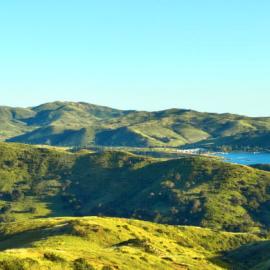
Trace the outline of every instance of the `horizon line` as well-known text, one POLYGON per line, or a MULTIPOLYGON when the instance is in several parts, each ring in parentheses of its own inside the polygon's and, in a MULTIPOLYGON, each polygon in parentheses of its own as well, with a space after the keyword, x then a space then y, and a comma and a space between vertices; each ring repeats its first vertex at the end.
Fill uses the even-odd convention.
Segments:
POLYGON ((37 105, 27 106, 16 106, 0 104, 0 108, 3 107, 10 108, 31 109, 36 108, 47 104, 60 103, 66 103, 85 104, 90 105, 98 107, 103 107, 115 110, 122 111, 140 112, 155 113, 168 111, 172 110, 187 111, 191 111, 200 113, 204 113, 222 115, 235 115, 247 117, 252 118, 270 118, 270 114, 268 117, 267 115, 263 116, 251 116, 243 113, 225 112, 217 112, 200 110, 187 108, 173 107, 169 107, 162 109, 155 110, 139 109, 123 109, 108 105, 102 105, 94 103, 83 101, 60 100, 59 100, 54 100, 56 101, 48 101, 37 105))

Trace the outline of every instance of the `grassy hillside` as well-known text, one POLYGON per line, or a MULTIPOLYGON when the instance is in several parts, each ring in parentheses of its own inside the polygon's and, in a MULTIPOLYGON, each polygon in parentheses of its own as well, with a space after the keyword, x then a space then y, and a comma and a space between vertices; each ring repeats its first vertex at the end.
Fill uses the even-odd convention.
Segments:
POLYGON ((216 158, 198 157, 184 157, 172 160, 144 157, 121 151, 111 151, 91 152, 86 150, 73 153, 65 148, 61 148, 5 143, 0 144, 0 269, 9 270, 67 269, 78 270, 149 269, 196 270, 233 269, 237 270, 258 269, 264 270, 269 269, 269 243, 270 215, 269 211, 270 193, 270 171, 225 163, 216 158))
POLYGON ((270 133, 267 129, 267 131, 263 131, 247 132, 238 134, 233 136, 229 136, 225 137, 206 140, 192 145, 192 147, 201 147, 219 151, 243 150, 246 151, 270 151, 270 133))
POLYGON ((269 150, 270 118, 255 118, 229 114, 202 113, 189 110, 174 109, 156 112, 130 111, 123 111, 85 103, 65 102, 55 102, 41 105, 37 107, 25 109, 16 108, 0 107, 0 119, 4 119, 0 128, 0 139, 31 144, 44 144, 60 146, 92 146, 96 145, 111 146, 156 147, 162 147, 201 146, 213 149, 258 149, 269 150))
MULTIPOLYGON (((110 218, 84 217, 86 218, 71 218, 39 219, 9 224, 0 224, 0 268, 8 270, 15 269, 30 269, 35 270, 40 269, 107 270, 117 269, 126 270, 136 269, 145 270, 151 269, 162 270, 166 269, 179 270, 190 270, 247 269, 238 267, 236 262, 229 263, 229 255, 224 256, 225 252, 230 255, 230 261, 235 260, 237 250, 243 248, 243 255, 248 253, 243 245, 260 241, 264 241, 262 245, 269 244, 265 239, 255 235, 244 233, 238 234, 215 231, 193 227, 168 226, 133 220, 110 218)), ((259 262, 264 253, 253 255, 252 261, 248 258, 236 258, 242 263, 248 260, 250 269, 259 262)))
POLYGON ((133 155, 125 152, 109 151, 94 153, 83 152, 71 153, 62 149, 58 150, 47 148, 13 144, 0 143, 0 219, 5 222, 20 220, 27 218, 66 216, 80 216, 91 215, 114 216, 141 219, 162 223, 192 225, 232 231, 260 231, 269 229, 270 225, 269 213, 270 191, 270 173, 244 166, 228 164, 213 158, 194 157, 175 160, 156 159, 133 155))
POLYGON ((35 128, 34 126, 32 127, 28 126, 27 124, 23 122, 23 120, 33 116, 35 114, 29 109, 14 108, 6 107, 0 107, 0 140, 4 140, 7 138, 13 137, 19 134, 25 133, 35 128))

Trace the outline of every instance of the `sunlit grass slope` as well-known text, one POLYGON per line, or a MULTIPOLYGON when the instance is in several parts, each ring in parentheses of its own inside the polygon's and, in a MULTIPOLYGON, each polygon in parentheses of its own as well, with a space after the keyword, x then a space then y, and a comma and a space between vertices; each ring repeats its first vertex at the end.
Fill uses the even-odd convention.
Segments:
POLYGON ((270 149, 269 139, 270 125, 270 118, 255 118, 230 114, 201 113, 196 111, 180 109, 173 109, 155 112, 135 111, 123 111, 81 102, 52 102, 28 109, 18 108, 0 107, 0 140, 6 140, 34 144, 45 144, 59 146, 74 146, 79 147, 100 145, 105 146, 168 147, 195 146, 226 150, 232 149, 261 150, 270 149))
POLYGON ((241 246, 252 242, 265 240, 257 236, 251 234, 219 232, 193 227, 183 227, 160 225, 141 221, 113 218, 84 217, 86 218, 69 218, 41 219, 0 225, 0 269, 68 269, 83 270, 88 269, 107 270, 111 269, 132 270, 136 269, 141 270, 147 269, 156 270, 173 269, 180 270, 242 269, 236 268, 237 264, 233 264, 235 268, 225 260, 224 253, 237 249, 241 246))

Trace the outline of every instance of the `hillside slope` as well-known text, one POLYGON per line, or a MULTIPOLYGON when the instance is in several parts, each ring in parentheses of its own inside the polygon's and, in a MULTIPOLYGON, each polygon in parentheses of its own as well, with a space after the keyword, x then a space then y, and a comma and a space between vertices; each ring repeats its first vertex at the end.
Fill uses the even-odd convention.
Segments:
MULTIPOLYGON (((158 270, 170 269, 175 270, 206 270, 231 269, 242 270, 246 268, 240 268, 247 258, 238 258, 241 265, 229 262, 228 256, 224 257, 224 253, 235 254, 234 250, 241 249, 246 250, 245 245, 260 241, 267 243, 264 239, 252 234, 238 234, 212 231, 195 227, 181 227, 160 225, 141 221, 111 218, 84 217, 86 218, 67 218, 45 219, 8 224, 0 224, 0 268, 8 270, 14 269, 27 270, 49 269, 53 270, 62 269, 85 270, 111 270, 115 269, 128 270, 134 269, 147 270, 153 269, 158 270)), ((260 257, 258 253, 256 261, 253 257, 253 263, 246 264, 251 268, 259 262, 260 257)))
POLYGON ((236 151, 240 150, 241 151, 268 151, 270 148, 270 131, 256 131, 254 132, 246 132, 242 133, 232 136, 228 136, 220 138, 211 139, 202 141, 188 146, 191 147, 195 147, 195 148, 199 147, 213 150, 222 151, 232 151, 232 150, 236 151))
POLYGON ((24 145, 0 143, 0 219, 5 222, 20 220, 27 218, 69 216, 102 215, 142 219, 162 223, 193 225, 233 231, 257 231, 270 228, 269 210, 270 198, 270 173, 244 166, 228 164, 213 158, 198 157, 173 160, 154 159, 133 155, 125 152, 109 151, 97 153, 72 153, 64 151, 24 145))
POLYGON ((224 260, 230 265, 233 265, 235 268, 232 269, 251 270, 265 270, 269 269, 270 265, 270 242, 269 240, 267 241, 258 241, 241 246, 240 247, 230 251, 225 252, 226 255, 223 255, 222 258, 224 260))
POLYGON ((260 149, 269 150, 270 118, 255 118, 229 114, 202 113, 190 110, 174 109, 156 112, 132 111, 123 111, 81 102, 54 102, 27 109, 19 108, 0 107, 0 118, 2 123, 0 127, 0 139, 15 142, 20 142, 32 144, 44 144, 60 146, 74 146, 78 147, 99 145, 108 146, 166 147, 199 146, 222 149, 228 148, 237 149, 260 149), (254 134, 249 136, 247 141, 247 134, 254 134))

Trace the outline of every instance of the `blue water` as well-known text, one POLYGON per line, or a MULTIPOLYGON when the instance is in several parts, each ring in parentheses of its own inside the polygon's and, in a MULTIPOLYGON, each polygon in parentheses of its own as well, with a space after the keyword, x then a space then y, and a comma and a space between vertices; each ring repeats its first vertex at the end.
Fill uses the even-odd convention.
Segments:
POLYGON ((230 153, 214 153, 215 156, 218 156, 224 158, 225 161, 233 163, 245 165, 258 164, 270 164, 270 153, 260 153, 238 152, 232 152, 230 153))

